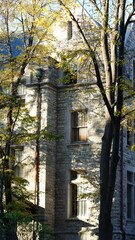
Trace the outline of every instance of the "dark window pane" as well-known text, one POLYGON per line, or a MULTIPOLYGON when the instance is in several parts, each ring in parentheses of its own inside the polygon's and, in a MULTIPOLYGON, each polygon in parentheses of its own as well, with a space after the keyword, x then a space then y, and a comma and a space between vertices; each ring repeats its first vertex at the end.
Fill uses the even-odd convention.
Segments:
POLYGON ((70 179, 71 181, 77 179, 77 172, 76 171, 72 171, 70 172, 71 176, 70 174, 70 179))
POLYGON ((127 171, 127 181, 129 182, 133 182, 133 173, 129 171, 127 171))
POLYGON ((127 185, 127 217, 131 219, 132 217, 132 185, 128 184, 127 185))
POLYGON ((127 145, 131 146, 132 144, 132 139, 133 141, 132 137, 133 139, 132 132, 133 134, 132 129, 132 121, 129 119, 127 122, 127 145))
POLYGON ((133 88, 135 88, 135 61, 133 61, 133 88))
POLYGON ((69 41, 72 37, 72 21, 68 21, 67 26, 67 38, 69 41))
POLYGON ((74 112, 72 115, 73 119, 73 127, 77 127, 78 125, 78 112, 74 112))
POLYGON ((79 129, 78 128, 74 128, 73 131, 73 139, 71 140, 75 141, 79 141, 79 129))
POLYGON ((133 188, 134 192, 133 201, 132 199, 133 203, 133 208, 132 211, 134 221, 135 219, 135 185, 133 188))
POLYGON ((77 186, 75 184, 71 184, 71 204, 72 204, 71 208, 72 214, 71 212, 72 217, 73 217, 77 216, 77 186))

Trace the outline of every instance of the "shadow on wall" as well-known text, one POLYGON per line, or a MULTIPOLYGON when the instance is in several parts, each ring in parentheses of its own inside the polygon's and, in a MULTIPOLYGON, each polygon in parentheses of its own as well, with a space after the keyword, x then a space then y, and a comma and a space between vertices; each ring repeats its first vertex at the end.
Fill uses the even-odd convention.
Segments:
MULTIPOLYGON (((65 231, 61 232, 63 231, 56 232, 56 240, 70 240, 68 239, 73 240, 96 240, 98 236, 97 237, 98 229, 95 229, 95 226, 89 223, 83 222, 85 221, 77 220, 72 220, 74 221, 70 221, 71 226, 72 225, 76 225, 76 229, 72 230, 71 231, 70 229, 70 225, 69 228, 64 232, 65 231)), ((72 226, 71 228, 72 229, 72 226)))

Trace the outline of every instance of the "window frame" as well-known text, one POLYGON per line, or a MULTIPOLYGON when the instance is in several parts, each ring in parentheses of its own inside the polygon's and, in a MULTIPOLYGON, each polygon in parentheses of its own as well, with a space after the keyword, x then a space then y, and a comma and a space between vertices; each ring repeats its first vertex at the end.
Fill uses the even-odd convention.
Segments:
POLYGON ((127 187, 126 185, 127 191, 127 196, 126 207, 126 211, 127 215, 126 213, 127 220, 134 221, 135 221, 135 168, 129 167, 128 166, 126 173, 127 187), (129 180, 128 175, 128 173, 130 173, 132 177, 131 176, 131 180, 129 180))
POLYGON ((23 170, 22 163, 24 159, 23 160, 24 154, 23 156, 24 152, 24 146, 22 146, 12 145, 11 148, 11 154, 14 156, 15 160, 14 169, 16 173, 16 175, 20 177, 21 176, 23 176, 23 170), (18 159, 17 155, 19 155, 15 153, 20 152, 21 152, 21 159, 18 159))
POLYGON ((15 155, 16 163, 21 163, 23 160, 22 161, 23 157, 23 148, 15 148, 14 151, 15 151, 15 155), (19 154, 18 155, 18 153, 19 153, 19 154), (21 153, 21 154, 20 155, 20 153, 21 153))
POLYGON ((132 85, 134 89, 135 87, 135 59, 133 57, 132 64, 132 85))
POLYGON ((128 119, 127 122, 127 133, 126 137, 127 145, 128 147, 132 147, 135 143, 135 118, 131 119, 128 119))
POLYGON ((73 36, 73 24, 71 20, 67 22, 67 40, 71 40, 73 36))
MULTIPOLYGON (((72 111, 71 112, 71 143, 83 143, 88 142, 88 126, 87 113, 87 109, 80 109, 72 111), (79 120, 79 112, 81 116, 81 114, 83 114, 85 115, 80 117, 84 118, 84 123, 82 124, 78 124, 79 120), (85 132, 83 131, 85 128, 85 132), (84 137, 83 135, 84 133, 84 137)), ((81 122, 83 122, 82 120, 81 122)))
POLYGON ((84 178, 81 175, 81 171, 84 172, 83 170, 70 170, 70 178, 68 186, 68 218, 71 219, 77 219, 88 220, 89 218, 89 202, 88 198, 81 198, 81 194, 86 193, 86 188, 88 188, 88 181, 84 178), (74 179, 72 179, 72 173, 74 173, 76 174, 76 178, 74 179), (76 195, 77 196, 73 196, 73 191, 75 191, 76 195), (80 187, 82 191, 82 192, 79 191, 80 187), (85 189, 84 186, 84 184, 85 185, 85 189), (80 197, 79 195, 80 194, 80 197))
POLYGON ((21 81, 18 86, 17 89, 17 95, 20 96, 25 96, 26 94, 26 81, 21 81))

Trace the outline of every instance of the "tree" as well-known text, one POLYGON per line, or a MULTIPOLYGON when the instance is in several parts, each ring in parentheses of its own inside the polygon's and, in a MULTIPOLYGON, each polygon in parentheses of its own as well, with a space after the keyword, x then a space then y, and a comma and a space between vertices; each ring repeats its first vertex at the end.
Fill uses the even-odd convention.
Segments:
MULTIPOLYGON (((32 118, 29 114, 27 109, 22 102, 18 95, 18 90, 22 79, 30 63, 37 65, 41 65, 44 64, 44 59, 46 55, 48 56, 52 49, 51 42, 52 36, 50 32, 51 25, 54 23, 57 13, 56 11, 52 13, 52 3, 34 0, 30 1, 24 1, 22 0, 18 1, 14 0, 8 1, 0 1, 1 6, 0 13, 1 22, 0 29, 0 46, 1 44, 0 55, 1 66, 0 73, 1 77, 0 88, 0 94, 1 92, 0 101, 1 127, 0 131, 1 149, 1 171, 0 207, 0 229, 1 239, 11 240, 13 239, 17 239, 16 228, 16 222, 12 222, 10 218, 13 207, 13 203, 12 199, 14 194, 13 187, 16 181, 14 167, 15 160, 11 152, 12 145, 16 143, 24 143, 35 138, 38 146, 39 130, 39 119, 32 118), (3 202, 5 205, 6 216, 3 210, 3 202), (48 45, 43 44, 43 40, 48 41, 48 45), (5 233, 3 229, 6 224, 5 233), (35 134, 35 129, 37 130, 35 134)), ((37 158, 35 161, 35 169, 37 166, 37 158)))
POLYGON ((116 179, 116 172, 119 159, 119 148, 121 124, 124 117, 123 112, 123 90, 126 85, 124 73, 124 44, 126 32, 128 25, 133 22, 132 17, 134 14, 135 1, 117 0, 100 0, 102 1, 89 0, 88 3, 91 18, 96 25, 93 31, 91 31, 90 24, 87 30, 82 28, 82 26, 74 14, 73 8, 75 3, 68 1, 58 0, 60 6, 66 10, 71 19, 75 24, 85 44, 85 49, 83 53, 88 56, 93 65, 96 78, 96 83, 100 93, 101 94, 107 110, 106 112, 104 134, 102 139, 102 143, 100 163, 100 205, 99 228, 99 240, 112 240, 113 228, 111 220, 111 211, 116 179), (92 36, 95 30, 98 34, 96 35, 97 41, 92 41, 92 36))
MULTIPOLYGON (((21 128, 21 134, 16 132, 16 124, 22 111, 22 106, 21 99, 18 99, 17 91, 22 78, 30 62, 37 63, 41 65, 44 63, 44 56, 50 54, 53 46, 43 44, 43 41, 50 43, 53 37, 50 33, 50 29, 56 18, 59 11, 62 8, 66 9, 70 17, 76 25, 85 44, 85 51, 81 50, 88 58, 93 65, 97 81, 97 85, 101 94, 107 109, 105 120, 105 128, 102 143, 100 166, 100 197, 99 240, 112 240, 112 230, 111 216, 112 202, 115 185, 116 171, 119 158, 119 150, 120 130, 121 122, 123 118, 122 112, 123 108, 123 98, 124 74, 123 70, 124 54, 124 42, 126 31, 128 24, 132 22, 132 17, 134 13, 134 2, 119 0, 114 1, 112 0, 89 0, 90 10, 95 23, 100 19, 101 23, 96 25, 92 32, 96 35, 97 41, 93 42, 91 38, 91 33, 86 35, 84 30, 72 12, 73 2, 61 0, 57 0, 60 6, 54 5, 55 10, 52 11, 53 4, 46 1, 39 1, 35 0, 29 1, 17 0, 5 1, 0 1, 1 5, 0 13, 1 17, 0 35, 1 49, 1 60, 2 64, 1 73, 1 96, 0 100, 1 106, 1 110, 6 116, 6 124, 1 132, 1 139, 4 143, 1 149, 2 160, 1 183, 1 200, 0 198, 1 220, 3 217, 3 209, 2 205, 3 195, 3 188, 5 189, 6 207, 12 202, 11 181, 12 170, 11 157, 11 146, 14 141, 26 141, 36 136, 37 142, 37 154, 38 152, 38 140, 37 135, 29 134, 25 127, 21 128), (16 38, 19 42, 17 49, 16 55, 13 50, 14 41, 16 38), (8 90, 9 94, 2 92, 4 88, 8 90), (102 55, 98 53, 102 51, 102 55)), ((6 232, 6 240, 11 238, 10 226, 6 232)), ((17 239, 15 229, 13 239, 17 239)), ((38 158, 35 159, 36 167, 38 167, 37 162, 38 158)), ((39 133, 39 124, 36 132, 39 133)))

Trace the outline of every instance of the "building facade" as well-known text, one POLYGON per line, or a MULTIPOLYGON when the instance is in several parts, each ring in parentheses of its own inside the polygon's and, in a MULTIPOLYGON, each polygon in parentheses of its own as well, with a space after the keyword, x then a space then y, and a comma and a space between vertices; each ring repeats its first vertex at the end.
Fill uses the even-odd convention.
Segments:
MULTIPOLYGON (((65 75, 64 71, 57 67, 58 62, 51 57, 45 59, 40 79, 28 69, 20 86, 18 94, 23 98, 29 111, 31 116, 37 116, 37 112, 39 113, 38 118, 40 122, 40 131, 45 127, 59 137, 51 140, 44 139, 38 142, 38 152, 39 156, 38 169, 38 182, 36 182, 35 173, 35 161, 36 145, 35 141, 27 145, 14 147, 16 158, 27 165, 16 169, 19 175, 25 177, 29 182, 29 189, 40 193, 36 195, 35 203, 41 207, 43 220, 52 228, 55 233, 57 240, 98 240, 98 223, 99 207, 98 196, 94 198, 94 184, 90 180, 98 182, 100 153, 104 126, 104 119, 105 107, 101 97, 99 96, 95 80, 85 72, 87 65, 83 66, 83 71, 76 71, 73 76, 67 83, 60 81, 65 75)), ((120 156, 120 161, 118 166, 112 216, 114 227, 114 240, 120 240, 124 239, 129 240, 135 240, 135 153, 130 149, 131 143, 134 143, 134 133, 128 130, 127 125, 123 125, 121 133, 120 156)), ((59 39, 59 45, 58 49, 69 49, 75 45, 78 39, 81 46, 82 42, 72 21, 67 20, 67 27, 63 30, 62 39, 59 39)), ((132 71, 132 79, 134 82, 134 58, 130 56, 130 60, 127 65, 125 73, 131 75, 132 71)), ((126 43, 127 50, 133 51, 134 47, 134 27, 126 43)))

